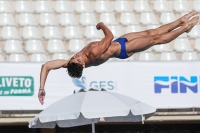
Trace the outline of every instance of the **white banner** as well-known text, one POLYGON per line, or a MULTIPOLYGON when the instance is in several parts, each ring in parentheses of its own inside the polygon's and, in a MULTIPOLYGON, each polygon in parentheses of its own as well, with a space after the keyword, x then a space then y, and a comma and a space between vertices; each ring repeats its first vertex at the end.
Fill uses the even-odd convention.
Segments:
POLYGON ((93 88, 104 88, 110 91, 126 95, 146 103, 157 108, 183 108, 200 107, 199 76, 200 78, 200 62, 184 62, 179 62, 108 62, 100 66, 87 68, 84 70, 83 75, 80 79, 71 79, 64 68, 57 70, 53 70, 50 72, 45 85, 46 95, 44 106, 40 104, 37 97, 38 93, 40 77, 41 63, 0 63, 0 110, 41 110, 65 96, 73 94, 73 91, 82 88, 86 89, 93 88))

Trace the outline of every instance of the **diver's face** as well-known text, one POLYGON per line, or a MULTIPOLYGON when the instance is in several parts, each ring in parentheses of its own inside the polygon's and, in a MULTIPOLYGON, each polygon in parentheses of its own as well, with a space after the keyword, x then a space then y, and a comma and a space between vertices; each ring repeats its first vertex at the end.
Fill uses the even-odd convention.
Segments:
POLYGON ((82 61, 78 58, 74 58, 72 57, 70 61, 70 62, 79 63, 77 64, 82 64, 82 61))
POLYGON ((70 61, 72 64, 72 62, 75 63, 80 64, 84 67, 82 68, 85 68, 85 63, 80 59, 82 58, 76 55, 72 57, 70 61))

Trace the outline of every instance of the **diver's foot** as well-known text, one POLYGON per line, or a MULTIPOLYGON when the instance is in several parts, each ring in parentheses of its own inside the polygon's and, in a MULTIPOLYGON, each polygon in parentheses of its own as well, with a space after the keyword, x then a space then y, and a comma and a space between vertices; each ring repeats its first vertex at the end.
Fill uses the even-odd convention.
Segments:
POLYGON ((194 16, 198 14, 198 12, 193 11, 181 17, 180 19, 181 23, 180 21, 181 25, 183 25, 189 21, 192 17, 196 17, 194 16))
POLYGON ((184 25, 186 29, 186 33, 189 33, 192 29, 199 21, 199 16, 197 16, 195 17, 190 20, 184 25))

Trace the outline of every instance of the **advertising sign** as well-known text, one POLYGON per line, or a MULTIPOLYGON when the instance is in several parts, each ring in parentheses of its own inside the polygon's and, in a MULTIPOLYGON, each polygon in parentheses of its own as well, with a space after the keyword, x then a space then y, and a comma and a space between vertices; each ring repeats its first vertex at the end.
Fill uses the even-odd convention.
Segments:
MULTIPOLYGON (((79 79, 71 78, 67 73, 67 69, 63 68, 50 71, 46 81, 45 87, 46 95, 43 106, 40 104, 38 98, 38 92, 40 84, 40 74, 42 63, 1 63, 0 66, 0 110, 41 110, 47 107, 53 103, 69 95, 73 95, 74 90, 83 89, 87 90, 91 88, 99 89, 103 88, 108 91, 125 95, 133 98, 157 108, 185 108, 200 107, 200 91, 199 87, 200 79, 200 62, 196 61, 188 62, 179 61, 175 62, 108 62, 96 67, 91 67, 84 69, 82 77, 79 79)), ((102 96, 97 98, 103 98, 102 96)))
POLYGON ((0 96, 32 96, 34 93, 34 81, 33 77, 29 76, 0 76, 0 96))

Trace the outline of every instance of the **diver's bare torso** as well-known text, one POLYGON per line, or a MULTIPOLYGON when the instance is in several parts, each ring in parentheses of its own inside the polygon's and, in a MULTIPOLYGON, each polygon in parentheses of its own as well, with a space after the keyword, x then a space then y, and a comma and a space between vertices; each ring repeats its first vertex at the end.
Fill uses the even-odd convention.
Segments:
POLYGON ((89 55, 89 52, 98 45, 99 45, 99 42, 101 41, 95 41, 97 42, 92 42, 90 43, 83 49, 78 53, 75 55, 79 54, 82 55, 84 61, 86 65, 86 67, 95 66, 97 66, 103 63, 109 59, 109 58, 116 57, 119 55, 120 51, 121 47, 120 49, 120 44, 117 42, 111 42, 111 44, 108 48, 102 55, 98 57, 94 57, 91 55, 89 55), (84 57, 85 56, 87 57, 84 57))

